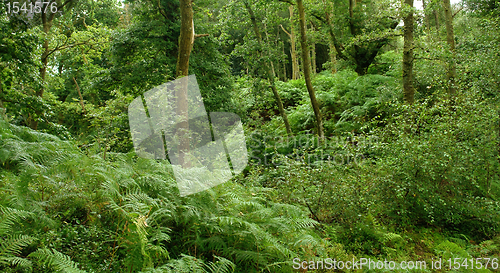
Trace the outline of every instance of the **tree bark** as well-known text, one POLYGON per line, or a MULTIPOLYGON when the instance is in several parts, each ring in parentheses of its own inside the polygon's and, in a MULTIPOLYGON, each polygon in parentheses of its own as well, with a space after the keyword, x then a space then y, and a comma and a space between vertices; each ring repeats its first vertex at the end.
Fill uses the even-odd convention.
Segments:
MULTIPOLYGON (((286 62, 287 61, 283 60, 283 81, 287 81, 286 68, 286 62)), ((284 56, 286 56, 285 54, 284 45, 283 48, 283 52, 282 52, 284 56)))
POLYGON ((452 59, 448 63, 448 68, 447 77, 449 84, 448 92, 450 97, 454 96, 456 92, 455 83, 456 74, 455 57, 455 43, 454 38, 453 21, 453 17, 450 2, 450 0, 443 0, 443 3, 445 15, 445 22, 447 34, 447 42, 449 46, 452 53, 452 59))
MULTIPOLYGON (((317 73, 316 58, 316 45, 314 39, 313 40, 311 46, 311 63, 312 73, 315 74, 317 73)), ((311 30, 313 34, 315 29, 314 27, 315 26, 311 25, 311 30)))
POLYGON ((408 6, 412 9, 404 18, 404 41, 402 71, 403 69, 403 88, 404 100, 411 105, 414 101, 413 73, 413 62, 414 58, 413 49, 414 20, 413 9, 414 0, 404 0, 404 4, 403 7, 408 6))
POLYGON ((292 79, 295 80, 300 78, 298 59, 296 47, 296 38, 293 21, 293 5, 289 5, 290 25, 290 34, 289 32, 291 47, 292 68, 292 79))
POLYGON ((433 12, 435 19, 436 27, 437 37, 439 37, 439 32, 440 26, 439 19, 439 15, 436 9, 434 9, 433 12))
MULTIPOLYGON (((192 2, 191 0, 180 0, 181 26, 180 30, 178 54, 176 69, 176 78, 188 76, 189 64, 189 59, 192 48, 192 45, 194 41, 194 30, 192 2)), ((188 85, 187 87, 187 80, 176 92, 177 103, 176 114, 181 120, 176 126, 177 132, 176 136, 179 138, 178 154, 178 164, 184 168, 190 167, 189 161, 185 159, 186 155, 189 151, 189 134, 188 111, 188 100, 187 95, 188 85)))
POLYGON ((316 124, 317 134, 322 142, 324 138, 323 124, 321 114, 318 103, 316 98, 314 89, 312 85, 311 78, 310 64, 307 39, 305 27, 305 13, 303 4, 302 0, 296 0, 298 10, 299 14, 300 30, 301 36, 301 43, 304 77, 306 85, 314 112, 316 120, 316 124))
POLYGON ((3 84, 1 78, 0 81, 0 113, 4 119, 6 121, 7 121, 6 110, 3 103, 2 99, 3 95, 3 86, 2 86, 3 84))
MULTIPOLYGON (((290 136, 292 136, 291 126, 290 126, 288 118, 283 106, 281 98, 276 88, 274 79, 273 72, 270 65, 266 64, 267 72, 267 77, 270 83, 270 87, 277 102, 279 110, 284 122, 287 133, 290 136)), ((262 49, 263 46, 262 37, 260 33, 255 15, 249 3, 245 0, 244 4, 250 16, 253 28, 259 44, 262 49)), ((262 56, 262 52, 261 53, 262 56)))
POLYGON ((354 23, 354 14, 355 0, 349 0, 349 25, 350 31, 352 36, 356 35, 356 31, 354 23))
POLYGON ((179 40, 179 46, 177 62, 176 67, 176 77, 188 76, 189 60, 190 55, 194 38, 193 15, 192 4, 192 0, 180 0, 181 24, 179 40))

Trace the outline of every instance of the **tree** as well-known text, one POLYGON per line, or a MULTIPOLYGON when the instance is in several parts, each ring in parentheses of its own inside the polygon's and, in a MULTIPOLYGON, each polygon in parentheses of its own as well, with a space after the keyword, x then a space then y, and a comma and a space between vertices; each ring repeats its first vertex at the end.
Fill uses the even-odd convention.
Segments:
POLYGON ((451 57, 448 62, 448 66, 447 77, 449 86, 448 91, 450 98, 454 96, 456 92, 455 83, 456 73, 455 56, 454 51, 455 53, 455 40, 453 26, 453 17, 450 2, 450 0, 443 0, 443 4, 445 16, 445 22, 447 34, 447 41, 452 56, 451 57))
MULTIPOLYGON (((180 0, 181 27, 180 31, 177 63, 176 68, 176 77, 178 78, 188 76, 189 63, 189 59, 194 41, 194 29, 193 8, 192 10, 193 0, 180 0)), ((186 155, 189 151, 189 125, 188 121, 189 117, 188 112, 188 90, 187 81, 184 81, 181 87, 176 92, 177 105, 176 106, 176 115, 182 120, 176 124, 178 133, 179 143, 178 152, 179 150, 178 164, 184 167, 190 167, 189 161, 184 160, 186 155)))
MULTIPOLYGON (((265 64, 267 72, 267 77, 270 83, 270 87, 277 102, 279 110, 284 122, 287 133, 290 137, 292 134, 291 127, 289 123, 287 115, 284 109, 282 101, 280 96, 276 88, 274 78, 274 73, 272 72, 272 68, 269 64, 265 64)), ((244 0, 244 4, 249 14, 256 37, 260 48, 264 47, 263 46, 262 36, 261 36, 255 15, 249 3, 245 0, 244 0)), ((262 56, 262 52, 261 53, 262 56)))
POLYGON ((414 27, 413 4, 414 0, 404 0, 403 5, 403 10, 407 13, 404 19, 404 41, 402 71, 403 69, 403 90, 404 98, 406 102, 412 104, 414 101, 414 93, 415 93, 413 85, 413 62, 414 56, 413 51, 414 43, 413 41, 414 27))
POLYGON ((295 80, 300 78, 300 74, 299 67, 297 52, 296 47, 296 36, 294 28, 293 15, 293 5, 290 5, 289 8, 290 32, 286 31, 284 27, 281 24, 280 26, 285 33, 289 36, 291 49, 290 50, 292 62, 292 79, 295 80))
MULTIPOLYGON (((52 26, 53 26, 53 22, 58 12, 49 11, 49 9, 41 8, 41 13, 40 13, 42 24, 42 29, 45 35, 45 38, 42 45, 42 49, 41 61, 42 65, 40 68, 40 77, 42 81, 42 87, 38 90, 36 95, 39 97, 42 97, 45 90, 43 84, 45 82, 47 69, 48 59, 50 55, 54 53, 57 49, 53 49, 49 48, 49 32, 52 26)), ((78 0, 67 0, 63 2, 59 0, 57 3, 57 11, 61 11, 68 12, 71 8, 78 0)), ((31 127, 35 130, 37 126, 37 123, 35 120, 31 127)))
POLYGON ((329 32, 338 57, 352 63, 356 72, 360 75, 366 74, 368 67, 374 62, 375 58, 379 52, 390 40, 396 34, 391 31, 396 28, 399 22, 392 4, 388 1, 378 2, 370 0, 361 2, 360 0, 349 0, 347 7, 345 1, 335 1, 335 17, 330 14, 330 8, 324 10, 328 6, 324 4, 316 6, 316 9, 311 14, 332 30, 329 32), (336 20, 335 24, 327 19, 326 17, 336 20), (337 38, 336 32, 341 33, 337 38))
POLYGON ((176 77, 188 76, 189 62, 189 58, 191 53, 192 47, 194 40, 194 28, 193 17, 192 0, 180 0, 181 27, 180 29, 179 44, 178 55, 176 69, 176 77))
POLYGON ((307 40, 306 30, 305 13, 303 4, 301 0, 296 0, 298 10, 299 14, 299 19, 301 39, 302 60, 302 65, 304 73, 304 78, 311 102, 315 116, 317 133, 320 139, 323 140, 324 136, 323 123, 321 113, 319 108, 319 104, 316 98, 315 91, 312 85, 311 78, 311 68, 309 56, 309 48, 307 40))

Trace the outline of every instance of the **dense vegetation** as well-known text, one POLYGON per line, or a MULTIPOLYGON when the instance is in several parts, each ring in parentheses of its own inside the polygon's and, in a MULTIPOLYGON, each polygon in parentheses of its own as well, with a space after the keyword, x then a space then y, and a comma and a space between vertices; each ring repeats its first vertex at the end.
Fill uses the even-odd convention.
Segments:
MULTIPOLYGON (((301 261, 371 259, 375 261, 425 261, 500 257, 500 4, 495 0, 466 0, 450 5, 450 0, 423 0, 423 9, 416 9, 412 0, 289 0, 229 1, 143 0, 57 0, 58 13, 8 13, 14 1, 0 1, 0 272, 294 272, 294 258, 301 261), (226 183, 196 194, 180 197, 170 161, 139 158, 134 151, 126 108, 137 97, 152 88, 186 74, 196 74, 207 110, 238 113, 244 126, 250 162, 243 172, 226 183), (186 2, 194 19, 194 42, 188 44, 188 65, 178 60, 184 41, 186 2)), ((461 267, 453 272, 471 272, 470 268, 461 267)), ((489 268, 474 271, 495 272, 491 263, 489 268)), ((414 272, 434 272, 430 267, 414 272)))

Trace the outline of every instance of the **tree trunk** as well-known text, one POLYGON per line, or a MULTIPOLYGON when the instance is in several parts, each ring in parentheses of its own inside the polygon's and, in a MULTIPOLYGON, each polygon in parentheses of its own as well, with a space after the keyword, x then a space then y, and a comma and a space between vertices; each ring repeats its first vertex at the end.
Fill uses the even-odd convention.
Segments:
POLYGON ((305 27, 305 13, 303 4, 301 0, 296 0, 299 16, 301 39, 302 58, 303 64, 304 77, 306 85, 314 112, 316 120, 317 133, 321 141, 325 140, 324 139, 323 124, 318 102, 317 102, 314 89, 312 85, 311 78, 310 64, 307 39, 305 27))
POLYGON ((443 0, 443 3, 445 15, 445 21, 447 36, 447 42, 449 46, 452 53, 452 58, 448 64, 448 68, 447 77, 449 82, 449 86, 448 90, 450 97, 454 96, 456 92, 455 83, 456 74, 455 57, 455 43, 454 38, 453 21, 453 17, 450 2, 450 0, 443 0))
POLYGON ((41 14, 42 22, 42 29, 45 35, 45 39, 42 45, 43 53, 42 51, 41 60, 42 65, 40 69, 40 77, 42 82, 42 86, 38 91, 36 94, 38 97, 42 97, 44 92, 44 87, 46 76, 47 67, 48 61, 48 57, 50 53, 49 45, 48 34, 52 26, 52 23, 55 16, 55 13, 51 13, 49 14, 45 13, 43 7, 42 10, 41 14))
POLYGON ((180 0, 181 24, 179 42, 178 56, 176 68, 176 77, 188 76, 189 60, 190 55, 192 48, 192 44, 194 40, 193 18, 192 1, 190 0, 180 0))
MULTIPOLYGON (((286 70, 286 62, 287 61, 283 60, 283 81, 287 81, 286 70)), ((283 55, 286 56, 285 54, 284 45, 283 48, 283 55)))
MULTIPOLYGON (((413 45, 414 23, 414 19, 413 10, 409 10, 411 11, 405 16, 404 21, 404 41, 402 71, 403 69, 403 88, 404 100, 411 105, 414 101, 413 73, 413 61, 414 57, 413 52, 413 45)), ((403 7, 408 6, 413 9, 414 0, 404 0, 404 4, 403 7)))
POLYGON ((351 35, 355 35, 356 33, 354 22, 354 12, 355 0, 349 0, 349 24, 351 35))
POLYGON ((3 84, 1 78, 0 81, 0 113, 4 119, 6 121, 7 121, 6 110, 3 103, 2 99, 3 95, 3 86, 2 86, 3 84))
POLYGON ((439 15, 436 9, 434 9, 433 12, 435 19, 436 27, 437 37, 439 37, 439 32, 440 26, 439 19, 439 15))
MULTIPOLYGON (((41 85, 40 89, 36 92, 36 96, 42 98, 44 93, 45 84, 46 78, 46 74, 48 62, 48 58, 50 54, 49 42, 48 38, 48 34, 52 25, 53 20, 55 16, 55 13, 51 13, 49 14, 45 13, 43 7, 41 10, 42 28, 45 35, 45 39, 42 45, 42 54, 40 58, 42 67, 41 65, 39 72, 41 81, 41 85)), ((34 117, 30 116, 28 119, 28 122, 31 129, 37 130, 38 125, 38 121, 36 117, 42 114, 40 112, 36 112, 34 117)))
MULTIPOLYGON (((312 73, 315 74, 316 74, 317 70, 316 61, 316 45, 314 40, 313 39, 311 46, 311 63, 312 73)), ((312 24, 311 29, 312 33, 314 33, 314 27, 312 24)))
MULTIPOLYGON (((291 126, 290 126, 287 115, 284 109, 281 98, 276 88, 272 69, 267 63, 265 66, 267 69, 267 76, 270 83, 270 87, 277 102, 279 110, 284 122, 287 133, 290 136, 292 136, 291 126)), ((255 15, 249 3, 245 1, 244 4, 250 16, 250 17, 256 37, 261 48, 263 47, 262 37, 260 33, 255 15)), ((262 51, 261 54, 262 56, 262 51)))
POLYGON ((292 79, 295 80, 300 78, 298 59, 296 47, 296 37, 294 29, 293 18, 293 5, 289 6, 290 22, 290 32, 291 48, 292 68, 292 79))
MULTIPOLYGON (((194 41, 194 31, 192 1, 190 0, 180 0, 181 26, 180 30, 178 56, 176 67, 176 78, 180 78, 188 75, 189 65, 189 59, 192 48, 192 45, 194 41)), ((188 108, 188 100, 187 95, 188 85, 187 87, 187 80, 176 92, 177 103, 176 114, 182 121, 176 124, 179 139, 178 154, 178 164, 184 168, 190 167, 189 161, 185 160, 186 155, 189 151, 189 137, 188 108)))

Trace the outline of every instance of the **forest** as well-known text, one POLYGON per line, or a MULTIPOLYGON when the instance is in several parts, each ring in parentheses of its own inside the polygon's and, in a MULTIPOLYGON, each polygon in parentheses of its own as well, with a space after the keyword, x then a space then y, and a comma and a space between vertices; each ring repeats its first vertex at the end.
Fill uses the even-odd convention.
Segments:
MULTIPOLYGON (((0 5, 0 272, 147 272, 494 272, 499 270, 500 240, 500 1, 496 0, 65 0, 1 0, 0 5), (217 143, 215 112, 239 116, 244 150, 236 152, 247 161, 238 171, 227 139, 221 142, 233 174, 226 180, 217 177, 215 185, 186 194, 179 185, 179 170, 189 170, 198 181, 205 169, 188 164, 190 132, 199 120, 184 120, 193 107, 178 106, 180 121, 173 125, 181 135, 177 148, 162 144, 160 157, 142 156, 131 120, 131 105, 140 105, 147 124, 155 121, 149 92, 175 80, 196 77, 202 99, 199 109, 210 113, 209 143, 217 143), (180 157, 172 157, 172 148, 180 157)), ((162 143, 168 138, 162 128, 152 130, 162 143)))

